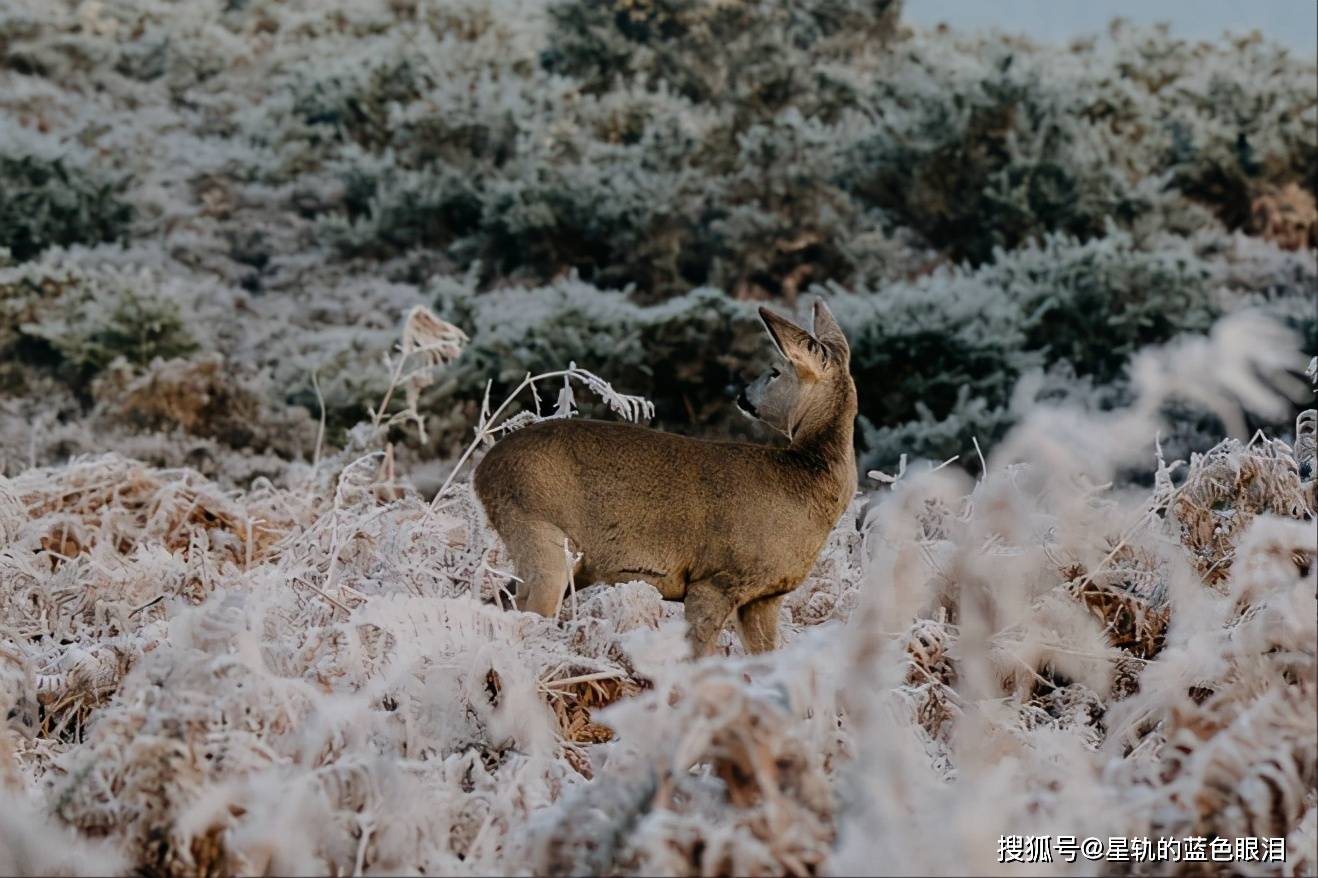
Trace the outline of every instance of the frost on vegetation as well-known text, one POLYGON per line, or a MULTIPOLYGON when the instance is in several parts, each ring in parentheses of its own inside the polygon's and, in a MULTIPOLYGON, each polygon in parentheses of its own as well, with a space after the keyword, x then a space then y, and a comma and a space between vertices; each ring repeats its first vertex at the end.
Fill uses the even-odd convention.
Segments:
MULTIPOLYGON (((869 392, 861 395, 866 466, 892 467, 901 452, 940 459, 963 452, 971 436, 993 443, 1020 419, 1009 393, 1024 374, 1041 371, 1051 394, 1092 386, 1094 407, 1110 406, 1125 390, 1121 367, 1135 349, 1206 327, 1241 306, 1264 305, 1318 344, 1312 301, 1317 151, 1313 63, 1253 37, 1198 43, 1126 25, 1069 46, 1036 45, 1010 36, 903 27, 899 3, 862 0, 553 3, 380 0, 323 3, 16 0, 1 9, 0 162, 19 162, 0 186, 0 224, 18 237, 0 242, 0 388, 27 397, 68 394, 85 404, 91 380, 118 354, 143 370, 153 359, 217 355, 264 375, 263 402, 288 418, 325 413, 326 435, 341 441, 388 386, 375 364, 408 309, 431 305, 472 337, 465 363, 418 392, 424 430, 394 430, 401 451, 452 456, 475 421, 486 381, 503 393, 524 376, 576 363, 652 399, 665 428, 739 434, 723 390, 760 363, 751 302, 775 299, 790 308, 814 286, 857 294, 846 321, 869 392), (54 293, 71 275, 83 277, 76 291, 54 293), (10 292, 15 272, 32 285, 10 292)), ((104 448, 73 430, 25 444, 42 464, 104 448)), ((212 475, 235 482, 250 472, 219 445, 205 450, 212 475)), ((1168 441, 1177 453, 1221 428, 1186 421, 1168 441)), ((90 422, 120 450, 144 451, 144 441, 90 422)))
POLYGON ((17 0, 0 12, 0 788, 0 872, 63 874, 992 874, 1000 835, 1286 837, 1286 864, 1204 864, 1206 872, 1312 875, 1318 834, 1314 511, 1317 419, 1291 375, 1314 350, 1314 65, 1250 37, 1200 44, 1129 27, 1063 48, 1008 37, 905 29, 892 2, 536 2, 17 0), (754 308, 763 299, 791 308, 812 287, 825 293, 853 344, 866 469, 882 469, 831 534, 808 581, 784 600, 781 651, 746 658, 729 631, 715 660, 685 664, 682 610, 642 583, 573 586, 556 621, 506 611, 510 562, 466 487, 467 463, 499 432, 590 410, 583 386, 606 415, 737 436, 724 389, 768 356, 754 308), (1151 489, 1123 480, 1154 453, 1151 489))
POLYGON ((27 135, 26 131, 6 125, 0 136, 0 248, 8 250, 11 258, 21 262, 32 258, 50 248, 126 239, 135 212, 122 193, 128 184, 96 167, 88 150, 67 148, 53 138, 27 135))
MULTIPOLYGON (((62 871, 115 862, 144 874, 290 873, 777 874, 991 870, 1000 834, 1284 836, 1296 855, 1259 873, 1303 875, 1318 781, 1313 462, 1308 411, 1295 449, 1276 439, 1227 440, 1184 466, 1159 459, 1152 493, 1112 489, 1104 481, 1147 448, 1102 438, 1112 432, 1153 436, 1164 404, 1206 352, 1184 343, 1142 353, 1131 407, 1103 414, 1039 408, 990 453, 978 482, 958 468, 905 467, 845 513, 808 580, 784 602, 784 648, 747 658, 728 633, 721 657, 684 663, 682 610, 643 583, 573 588, 556 620, 505 610, 508 561, 463 481, 451 481, 429 502, 401 478, 379 427, 272 482, 229 491, 188 468, 159 469, 111 453, 0 478, 1 694, 0 779, 29 806, 0 820, 0 832, 73 842, 7 848, 19 872, 62 871)), ((1284 333, 1265 345, 1267 325, 1242 317, 1204 341, 1227 372, 1200 386, 1199 402, 1267 409, 1277 390, 1240 393, 1245 375, 1269 378, 1296 353, 1284 333)), ((459 337, 424 310, 406 322, 401 352, 438 366, 459 337)), ((590 374, 567 369, 523 386, 534 397, 563 379, 579 381, 634 417, 634 405, 590 374)), ((478 440, 504 423, 508 408, 486 405, 478 440)), ((541 416, 571 417, 575 401, 569 389, 541 416)))

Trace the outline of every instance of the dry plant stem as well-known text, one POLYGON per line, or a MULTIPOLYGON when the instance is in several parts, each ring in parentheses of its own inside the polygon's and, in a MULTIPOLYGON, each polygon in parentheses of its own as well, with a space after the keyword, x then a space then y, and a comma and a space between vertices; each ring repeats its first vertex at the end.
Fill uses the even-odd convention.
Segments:
POLYGON ((988 474, 988 468, 980 446, 975 436, 972 436, 972 442, 980 463, 981 468, 980 479, 981 480, 988 474))
MULTIPOLYGON (((591 378, 598 383, 598 379, 573 364, 567 369, 557 370, 536 375, 528 374, 492 413, 484 414, 488 409, 489 393, 491 385, 487 383, 482 419, 476 428, 476 435, 470 444, 466 447, 432 500, 426 517, 437 508, 440 501, 446 494, 467 461, 484 440, 492 436, 497 428, 500 417, 507 408, 524 389, 531 387, 533 391, 537 382, 561 377, 565 379, 576 378, 589 386, 593 386, 591 378)), ((642 404, 652 413, 652 407, 647 403, 642 404)))
POLYGON ((1135 523, 1123 533, 1117 543, 1093 570, 1087 572, 1077 580, 1077 585, 1084 585, 1091 584, 1095 576, 1104 571, 1107 566, 1120 552, 1128 543, 1130 539, 1144 528, 1155 514, 1154 509, 1147 509, 1135 523))
POLYGON ((567 688, 582 683, 611 679, 624 679, 625 675, 610 671, 587 674, 544 682, 543 686, 548 689, 567 688))
MULTIPOLYGON (((527 375, 522 381, 505 399, 496 410, 478 424, 475 438, 464 450, 431 502, 430 510, 434 510, 441 498, 445 495, 466 462, 479 446, 493 431, 493 425, 503 412, 524 389, 538 380, 570 375, 572 370, 561 370, 550 373, 544 373, 538 376, 527 375)), ((489 385, 487 383, 486 400, 488 404, 489 385)))
POLYGON ((393 367, 387 389, 378 407, 371 412, 373 434, 383 424, 392 424, 404 419, 410 415, 417 418, 423 443, 426 435, 415 409, 415 402, 410 389, 407 408, 402 412, 386 417, 388 406, 396 389, 402 384, 411 382, 419 376, 426 376, 431 369, 452 359, 466 340, 466 336, 454 327, 439 320, 425 308, 419 306, 412 309, 404 323, 403 340, 399 347, 399 357, 393 367), (418 321, 430 324, 428 330, 440 330, 446 337, 414 347, 417 336, 413 333, 418 321), (433 360, 404 375, 407 362, 413 355, 420 355, 423 360, 433 360), (451 329, 458 335, 457 339, 445 333, 451 329))
POLYGON ((166 595, 160 594, 135 608, 129 613, 130 617, 135 615, 164 600, 166 595))
POLYGON ((372 414, 372 425, 373 431, 378 430, 385 412, 394 392, 397 388, 404 364, 409 354, 401 354, 390 376, 389 384, 381 401, 372 414))
POLYGON ((343 611, 347 615, 351 616, 351 610, 343 604, 332 597, 316 586, 306 581, 300 577, 294 577, 289 581, 295 585, 303 585, 335 607, 343 611))
POLYGON ((368 821, 363 820, 361 824, 361 834, 356 855, 354 870, 353 874, 355 878, 362 875, 364 869, 366 850, 375 827, 368 821))
POLYGON ((318 470, 323 448, 324 439, 326 428, 326 408, 318 377, 318 369, 311 372, 312 384, 316 394, 319 408, 319 420, 316 441, 313 456, 313 472, 318 470))
POLYGON ((244 562, 244 573, 250 572, 253 558, 253 529, 254 521, 249 515, 245 520, 246 528, 245 553, 244 562))

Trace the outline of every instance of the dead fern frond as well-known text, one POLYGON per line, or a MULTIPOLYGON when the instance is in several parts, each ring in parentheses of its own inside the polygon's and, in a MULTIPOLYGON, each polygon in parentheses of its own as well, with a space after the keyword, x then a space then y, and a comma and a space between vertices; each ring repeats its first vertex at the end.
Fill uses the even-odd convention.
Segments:
POLYGON ((1193 455, 1185 482, 1177 492, 1171 510, 1180 528, 1180 537, 1206 584, 1219 588, 1229 575, 1237 536, 1258 515, 1264 513, 1293 518, 1310 518, 1314 514, 1300 482, 1299 469, 1292 451, 1277 440, 1260 439, 1247 446, 1237 440, 1227 439, 1203 455, 1193 455))

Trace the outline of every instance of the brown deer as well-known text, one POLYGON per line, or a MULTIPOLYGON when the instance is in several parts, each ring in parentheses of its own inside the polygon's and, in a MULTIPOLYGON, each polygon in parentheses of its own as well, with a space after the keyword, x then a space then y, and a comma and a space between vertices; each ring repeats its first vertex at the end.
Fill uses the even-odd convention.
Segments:
POLYGON ((557 615, 569 579, 566 546, 581 555, 573 574, 575 583, 647 581, 667 599, 684 601, 690 646, 697 658, 711 653, 725 624, 735 615, 741 640, 749 653, 775 648, 781 600, 807 576, 828 535, 856 491, 857 477, 852 438, 858 398, 849 371, 849 345, 826 305, 815 302, 812 333, 762 307, 758 312, 785 365, 764 373, 740 393, 738 407, 786 435, 787 447, 691 438, 624 423, 571 419, 546 420, 509 434, 494 445, 477 467, 473 484, 490 521, 508 548, 519 582, 516 606, 548 616, 557 615))

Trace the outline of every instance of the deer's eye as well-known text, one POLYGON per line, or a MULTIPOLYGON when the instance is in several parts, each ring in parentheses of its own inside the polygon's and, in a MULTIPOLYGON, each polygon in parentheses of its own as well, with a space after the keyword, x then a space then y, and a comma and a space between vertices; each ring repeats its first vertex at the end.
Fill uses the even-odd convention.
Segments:
POLYGON ((773 367, 770 371, 770 378, 775 379, 780 376, 780 372, 777 367, 773 367))

